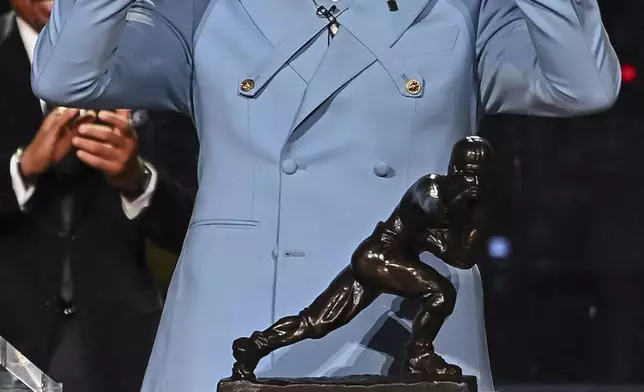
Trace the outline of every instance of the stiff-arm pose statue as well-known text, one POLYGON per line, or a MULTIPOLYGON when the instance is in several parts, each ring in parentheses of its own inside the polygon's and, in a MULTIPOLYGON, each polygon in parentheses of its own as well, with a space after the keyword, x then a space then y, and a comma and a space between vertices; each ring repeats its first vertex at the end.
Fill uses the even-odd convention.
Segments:
POLYGON ((433 174, 423 176, 409 188, 392 214, 385 222, 379 222, 371 235, 361 243, 352 255, 351 264, 343 270, 314 302, 297 315, 284 317, 264 331, 254 333, 248 338, 237 339, 233 344, 233 355, 237 361, 233 368, 233 378, 253 378, 255 369, 260 359, 277 349, 307 339, 318 339, 345 325, 384 292, 420 301, 422 305, 412 324, 412 335, 408 346, 403 372, 455 376, 461 375, 461 369, 444 361, 434 350, 433 342, 445 320, 453 311, 456 301, 456 292, 452 283, 433 268, 419 260, 420 253, 430 252, 454 268, 468 269, 475 265, 485 238, 482 232, 485 224, 480 205, 481 192, 485 192, 490 164, 493 157, 493 149, 485 139, 473 136, 458 141, 453 148, 448 174, 444 176, 433 174))

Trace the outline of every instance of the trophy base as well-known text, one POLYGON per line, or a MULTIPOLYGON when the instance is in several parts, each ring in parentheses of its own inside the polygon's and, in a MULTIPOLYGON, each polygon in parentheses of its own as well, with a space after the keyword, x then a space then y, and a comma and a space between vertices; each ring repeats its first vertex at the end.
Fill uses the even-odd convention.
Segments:
POLYGON ((477 392, 477 382, 476 377, 470 376, 446 379, 415 376, 398 377, 371 375, 355 375, 357 376, 337 377, 303 378, 259 378, 253 381, 224 379, 219 382, 217 392, 337 392, 341 391, 382 392, 400 391, 409 392, 477 392))

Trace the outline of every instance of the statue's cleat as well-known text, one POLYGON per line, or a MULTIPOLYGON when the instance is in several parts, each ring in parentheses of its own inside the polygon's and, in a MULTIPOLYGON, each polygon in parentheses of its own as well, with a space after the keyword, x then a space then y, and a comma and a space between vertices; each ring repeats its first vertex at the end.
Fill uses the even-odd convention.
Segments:
POLYGON ((256 377, 252 369, 247 368, 245 364, 236 361, 233 365, 232 374, 231 379, 236 380, 255 380, 256 377))
POLYGON ((458 377, 462 376, 462 371, 460 367, 447 363, 442 357, 437 354, 430 352, 415 356, 409 359, 405 370, 410 374, 453 377, 458 377))

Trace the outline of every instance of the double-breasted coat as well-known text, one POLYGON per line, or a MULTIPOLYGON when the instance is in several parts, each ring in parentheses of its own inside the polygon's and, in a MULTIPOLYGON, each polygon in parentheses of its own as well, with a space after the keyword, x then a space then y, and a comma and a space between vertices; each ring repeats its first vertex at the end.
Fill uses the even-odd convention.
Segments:
MULTIPOLYGON (((552 116, 578 115, 606 109, 614 103, 620 87, 620 66, 603 26, 596 0, 398 0, 398 11, 391 11, 383 0, 56 0, 52 17, 37 44, 32 83, 37 94, 50 101, 80 107, 170 108, 191 114, 200 136, 199 190, 191 224, 171 286, 143 388, 143 392, 214 391, 218 380, 231 374, 231 341, 308 305, 347 264, 354 248, 370 233, 377 221, 386 218, 408 186, 424 174, 445 172, 453 142, 476 131, 481 115, 500 112, 552 116), (328 32, 329 18, 340 26, 332 40, 328 32), (321 5, 328 10, 335 6, 328 18, 316 12, 321 5)), ((409 322, 396 316, 394 297, 383 296, 348 325, 321 340, 304 342, 279 351, 260 363, 259 375, 299 376, 389 372, 396 347, 403 347, 409 322)), ((437 338, 437 351, 479 378, 481 391, 493 390, 483 320, 481 280, 478 269, 456 271, 427 256, 425 260, 450 277, 459 290, 456 309, 437 338)))

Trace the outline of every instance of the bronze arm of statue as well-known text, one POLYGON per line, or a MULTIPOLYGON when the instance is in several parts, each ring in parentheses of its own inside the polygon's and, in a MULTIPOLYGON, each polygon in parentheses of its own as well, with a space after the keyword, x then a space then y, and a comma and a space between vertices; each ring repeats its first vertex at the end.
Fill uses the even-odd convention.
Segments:
POLYGON ((460 228, 442 229, 436 229, 430 228, 425 230, 421 238, 421 243, 420 247, 436 256, 450 266, 461 269, 469 269, 476 265, 478 257, 484 250, 488 238, 484 219, 478 219, 469 226, 460 228))
POLYGON ((486 241, 483 201, 489 187, 488 176, 493 154, 492 147, 483 138, 472 136, 458 141, 454 146, 447 175, 428 174, 422 177, 409 188, 387 220, 377 224, 372 234, 359 245, 351 257, 351 262, 311 304, 297 315, 284 317, 266 330, 254 332, 250 337, 240 338, 233 342, 234 365, 232 379, 253 379, 255 369, 261 359, 279 348, 293 344, 305 339, 318 339, 345 325, 384 292, 420 301, 421 307, 413 321, 411 338, 408 344, 403 373, 414 374, 460 376, 462 372, 458 366, 449 364, 434 351, 433 342, 445 320, 453 311, 456 301, 456 290, 449 280, 420 260, 420 253, 430 252, 448 264, 458 268, 471 268, 476 262, 486 241))

